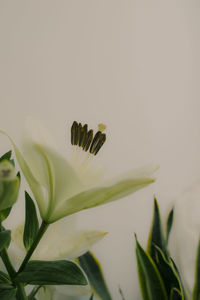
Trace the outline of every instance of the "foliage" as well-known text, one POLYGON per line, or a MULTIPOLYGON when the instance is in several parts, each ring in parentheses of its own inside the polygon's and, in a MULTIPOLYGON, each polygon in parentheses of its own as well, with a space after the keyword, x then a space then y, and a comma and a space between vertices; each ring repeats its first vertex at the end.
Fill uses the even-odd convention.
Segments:
POLYGON ((136 253, 138 269, 138 274, 141 290, 142 295, 144 300, 152 299, 151 300, 163 299, 176 300, 174 299, 186 300, 188 299, 185 292, 182 282, 180 274, 177 267, 175 263, 171 257, 168 247, 168 243, 169 237, 173 222, 173 208, 170 212, 167 219, 165 232, 164 232, 158 204, 156 199, 154 199, 154 213, 146 251, 142 248, 138 241, 136 236, 136 253))

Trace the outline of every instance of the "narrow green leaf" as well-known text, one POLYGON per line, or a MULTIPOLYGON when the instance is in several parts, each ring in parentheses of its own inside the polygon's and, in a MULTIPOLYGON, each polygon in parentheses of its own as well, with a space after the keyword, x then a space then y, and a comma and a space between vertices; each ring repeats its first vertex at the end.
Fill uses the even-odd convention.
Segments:
POLYGON ((10 160, 11 159, 12 151, 11 150, 5 153, 5 154, 0 157, 0 162, 4 160, 10 160))
POLYGON ((91 251, 87 252, 83 255, 77 258, 80 265, 86 274, 88 278, 90 284, 94 293, 98 295, 102 300, 112 300, 112 299, 105 281, 103 273, 100 264, 97 259, 93 254, 91 251))
POLYGON ((143 250, 145 249, 142 248, 137 240, 136 236, 135 235, 136 241, 136 253, 138 268, 138 272, 141 289, 142 295, 144 300, 156 300, 160 299, 164 300, 168 300, 167 294, 164 285, 163 281, 157 268, 154 262, 148 253, 143 250))
POLYGON ((14 289, 0 289, 0 299, 3 300, 16 300, 15 293, 16 295, 16 290, 14 289))
POLYGON ((166 247, 168 244, 169 236, 170 234, 173 222, 174 210, 175 209, 172 209, 169 214, 167 219, 166 228, 166 247))
POLYGON ((195 273, 195 281, 193 291, 193 300, 199 300, 200 296, 200 239, 198 245, 196 260, 195 273))
POLYGON ((1 271, 0 272, 0 284, 3 283, 10 283, 11 282, 9 276, 5 273, 1 271))
POLYGON ((178 288, 174 288, 171 290, 170 299, 171 300, 182 300, 183 299, 181 294, 180 290, 176 289, 178 288))
POLYGON ((39 223, 38 221, 37 214, 34 202, 33 201, 29 194, 25 191, 25 207, 26 211, 25 222, 23 238, 24 245, 27 251, 28 251, 36 237, 39 227, 39 223))
POLYGON ((32 285, 87 285, 87 281, 81 269, 74 263, 70 261, 62 260, 56 261, 30 261, 22 272, 18 274, 15 280, 18 282, 26 283, 32 285))
POLYGON ((171 257, 170 258, 170 263, 172 264, 177 275, 177 277, 179 281, 179 286, 181 287, 180 291, 181 290, 182 299, 185 300, 189 299, 188 298, 188 297, 184 288, 180 273, 175 263, 171 257))
POLYGON ((161 221, 159 207, 156 198, 154 198, 154 212, 153 219, 150 232, 149 235, 147 248, 147 252, 155 262, 156 260, 156 256, 155 249, 154 245, 158 246, 164 253, 166 255, 167 255, 167 251, 165 247, 165 241, 162 229, 162 226, 161 221))
POLYGON ((4 248, 9 246, 11 239, 11 232, 10 230, 6 230, 1 232, 0 233, 0 250, 1 252, 4 248))
POLYGON ((4 289, 8 290, 6 289, 10 290, 14 288, 13 285, 6 283, 0 283, 0 290, 6 290, 4 289))
POLYGON ((92 294, 89 299, 89 300, 93 300, 93 296, 95 295, 92 294))
POLYGON ((173 288, 177 288, 179 290, 182 288, 178 279, 178 274, 177 274, 171 261, 167 261, 167 260, 164 254, 160 248, 155 246, 156 256, 156 264, 159 271, 163 280, 168 297, 170 296, 171 291, 173 288))

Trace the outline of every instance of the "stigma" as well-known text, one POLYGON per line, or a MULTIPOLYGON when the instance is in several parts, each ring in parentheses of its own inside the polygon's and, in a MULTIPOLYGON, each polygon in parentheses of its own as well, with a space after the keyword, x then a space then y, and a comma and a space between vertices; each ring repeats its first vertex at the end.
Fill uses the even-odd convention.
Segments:
POLYGON ((88 129, 88 125, 87 124, 83 125, 82 124, 77 122, 78 121, 74 121, 71 128, 71 144, 77 146, 81 148, 86 152, 88 152, 94 155, 96 155, 102 147, 106 140, 106 134, 102 132, 106 129, 106 127, 103 123, 98 125, 98 130, 94 135, 94 133, 93 129, 88 129))

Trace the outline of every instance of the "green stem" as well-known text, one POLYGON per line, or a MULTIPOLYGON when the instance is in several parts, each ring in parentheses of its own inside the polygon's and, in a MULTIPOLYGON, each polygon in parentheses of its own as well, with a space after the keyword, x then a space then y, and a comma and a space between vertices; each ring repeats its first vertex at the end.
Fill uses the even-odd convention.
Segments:
POLYGON ((16 273, 16 272, 11 262, 6 249, 4 248, 1 252, 1 257, 3 262, 10 277, 11 278, 15 277, 16 273))
POLYGON ((36 286, 36 288, 35 286, 29 295, 28 299, 32 300, 42 286, 36 286))
POLYGON ((27 253, 17 273, 19 273, 23 271, 26 265, 31 257, 33 253, 40 241, 42 237, 46 231, 49 225, 49 224, 44 221, 43 221, 38 232, 36 237, 33 243, 27 253))
MULTIPOLYGON (((17 274, 11 262, 6 249, 4 248, 1 252, 1 257, 4 264, 9 275, 11 279, 12 280, 16 275, 17 274)), ((27 295, 26 297, 25 290, 23 284, 19 283, 13 283, 15 284, 17 288, 17 292, 16 297, 18 300, 28 300, 27 295)))
POLYGON ((28 298, 25 292, 24 285, 20 283, 17 283, 16 285, 17 289, 16 298, 18 300, 28 300, 28 298))

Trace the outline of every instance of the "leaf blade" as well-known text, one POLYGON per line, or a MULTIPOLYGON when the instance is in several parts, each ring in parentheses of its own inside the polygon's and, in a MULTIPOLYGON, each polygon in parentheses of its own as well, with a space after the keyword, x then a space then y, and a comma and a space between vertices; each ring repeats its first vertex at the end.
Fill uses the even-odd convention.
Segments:
POLYGON ((37 214, 34 202, 33 201, 29 194, 25 191, 25 211, 26 209, 25 222, 23 238, 24 245, 27 251, 28 251, 32 244, 35 239, 38 232, 39 226, 38 217, 37 219, 37 214))
POLYGON ((112 300, 110 293, 106 284, 102 270, 100 264, 92 252, 88 251, 83 255, 77 258, 80 265, 86 274, 88 278, 90 284, 94 293, 98 295, 101 299, 106 300, 112 300))
POLYGON ((169 238, 169 237, 173 223, 174 211, 173 207, 168 215, 166 226, 166 246, 167 246, 169 238))
POLYGON ((136 237, 136 254, 138 266, 139 279, 142 293, 143 297, 144 300, 156 300, 158 299, 167 300, 167 294, 164 285, 163 281, 157 268, 154 261, 153 260, 148 253, 144 251, 144 250, 139 243, 136 237))
POLYGON ((154 245, 158 246, 164 253, 166 256, 167 254, 167 250, 165 246, 165 241, 162 229, 161 219, 160 215, 159 206, 157 201, 155 197, 154 198, 154 211, 152 223, 151 228, 149 235, 147 247, 147 252, 156 263, 156 256, 155 249, 154 245))
POLYGON ((18 282, 26 283, 32 285, 87 285, 87 281, 81 269, 74 263, 70 261, 63 260, 53 261, 41 261, 30 261, 22 272, 17 275, 16 280, 18 282))
POLYGON ((1 251, 10 244, 11 238, 11 231, 9 230, 3 230, 5 231, 1 231, 0 234, 0 251, 1 251))

